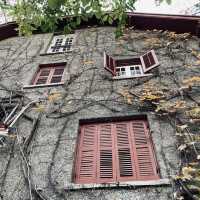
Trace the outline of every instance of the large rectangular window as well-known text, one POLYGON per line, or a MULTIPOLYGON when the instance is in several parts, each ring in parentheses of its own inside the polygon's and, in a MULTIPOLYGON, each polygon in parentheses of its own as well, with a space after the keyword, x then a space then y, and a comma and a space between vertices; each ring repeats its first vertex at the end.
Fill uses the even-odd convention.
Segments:
POLYGON ((133 120, 129 121, 122 121, 118 122, 89 124, 81 125, 79 138, 77 148, 77 155, 75 167, 75 175, 74 179, 75 183, 83 184, 86 183, 106 183, 139 180, 154 180, 159 179, 159 175, 157 172, 157 165, 154 152, 147 125, 146 120, 133 120))

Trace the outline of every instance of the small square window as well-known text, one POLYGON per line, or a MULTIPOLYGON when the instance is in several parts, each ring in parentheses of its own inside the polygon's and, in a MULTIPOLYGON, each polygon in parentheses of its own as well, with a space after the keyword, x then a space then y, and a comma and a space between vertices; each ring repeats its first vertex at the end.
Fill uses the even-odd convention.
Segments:
POLYGON ((126 68, 124 67, 117 67, 116 70, 116 76, 125 76, 126 74, 126 68))
POLYGON ((131 66, 130 68, 130 72, 131 76, 136 76, 144 74, 143 73, 141 67, 142 66, 136 66, 138 65, 134 66, 131 66))
POLYGON ((63 76, 65 65, 67 63, 57 63, 55 64, 49 64, 41 65, 40 64, 39 69, 33 81, 32 82, 33 85, 41 85, 41 84, 45 85, 50 84, 61 83, 63 78, 63 76))
POLYGON ((72 45, 74 37, 74 35, 72 34, 68 35, 58 35, 54 36, 49 47, 47 51, 47 53, 59 53, 68 52, 72 50, 72 45))

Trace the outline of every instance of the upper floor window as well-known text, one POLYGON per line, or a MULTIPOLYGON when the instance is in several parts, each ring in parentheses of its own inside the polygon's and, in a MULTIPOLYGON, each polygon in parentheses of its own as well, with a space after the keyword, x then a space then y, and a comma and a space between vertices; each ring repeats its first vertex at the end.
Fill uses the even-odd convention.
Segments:
POLYGON ((143 120, 131 120, 129 121, 123 121, 107 123, 94 123, 81 125, 77 149, 77 154, 75 166, 75 172, 74 181, 79 184, 90 183, 106 183, 127 181, 140 180, 155 180, 160 178, 157 169, 157 164, 150 135, 148 130, 147 121, 143 120))
POLYGON ((73 34, 70 34, 66 35, 55 35, 52 40, 47 51, 47 53, 59 53, 68 52, 72 50, 72 44, 74 39, 74 35, 73 34))
POLYGON ((130 66, 116 67, 116 77, 135 77, 143 75, 143 73, 141 65, 132 65, 130 66))
POLYGON ((114 78, 123 78, 140 77, 148 75, 150 74, 145 73, 156 67, 160 64, 159 63, 154 50, 152 50, 139 57, 126 59, 115 59, 104 52, 104 67, 108 70, 113 74, 114 78))
POLYGON ((40 65, 38 70, 32 82, 33 85, 37 85, 46 84, 44 85, 50 84, 61 83, 63 78, 64 70, 66 63, 56 63, 52 64, 46 64, 40 65))

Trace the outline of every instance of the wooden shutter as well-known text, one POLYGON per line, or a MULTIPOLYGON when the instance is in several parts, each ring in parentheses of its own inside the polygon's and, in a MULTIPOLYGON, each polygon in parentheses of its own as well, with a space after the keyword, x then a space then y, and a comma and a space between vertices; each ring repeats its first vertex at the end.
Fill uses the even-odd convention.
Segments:
POLYGON ((114 141, 114 136, 113 127, 111 123, 106 123, 104 124, 100 124, 99 127, 99 132, 98 145, 99 153, 97 162, 98 170, 98 178, 97 182, 99 183, 103 183, 114 182, 116 181, 115 154, 114 141))
POLYGON ((75 183, 83 184, 86 183, 106 183, 136 180, 154 180, 159 179, 154 152, 146 123, 146 121, 138 120, 133 120, 131 121, 127 121, 86 125, 81 126, 81 130, 77 152, 76 166, 75 171, 75 183))
POLYGON ((113 74, 114 77, 116 74, 116 62, 112 57, 108 55, 104 52, 104 68, 105 68, 110 72, 113 74))
POLYGON ((158 66, 159 64, 159 63, 154 50, 152 50, 148 52, 142 56, 140 56, 141 62, 143 69, 144 72, 146 72, 152 69, 153 68, 158 66))
POLYGON ((76 164, 75 183, 96 183, 96 176, 97 174, 96 165, 97 159, 96 161, 97 155, 97 126, 95 125, 83 125, 85 126, 81 126, 81 130, 80 137, 78 152, 76 164))
POLYGON ((115 124, 116 132, 116 152, 117 156, 116 157, 118 165, 117 181, 122 181, 135 180, 136 178, 136 173, 135 164, 134 153, 131 142, 131 137, 129 127, 129 123, 127 122, 120 122, 122 123, 117 123, 115 124))
POLYGON ((137 177, 137 180, 152 180, 159 179, 159 175, 157 173, 156 162, 154 153, 147 127, 146 122, 144 121, 134 120, 136 121, 132 121, 130 125, 131 125, 132 139, 134 141, 134 145, 136 156, 137 177))

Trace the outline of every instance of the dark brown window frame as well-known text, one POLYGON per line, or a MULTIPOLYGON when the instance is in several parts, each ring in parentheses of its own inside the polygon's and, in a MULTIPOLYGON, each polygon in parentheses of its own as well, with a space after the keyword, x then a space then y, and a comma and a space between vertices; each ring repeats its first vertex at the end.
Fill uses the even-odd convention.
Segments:
POLYGON ((48 86, 52 86, 60 84, 62 84, 64 83, 63 80, 66 64, 66 62, 61 62, 59 63, 55 63, 41 64, 39 65, 37 70, 31 81, 31 84, 28 86, 25 87, 33 87, 48 86), (48 69, 50 71, 48 75, 44 76, 46 78, 46 82, 45 83, 37 84, 37 82, 40 78, 41 77, 40 75, 42 71, 42 69, 48 69), (63 69, 63 70, 62 74, 56 75, 52 74, 55 73, 56 68, 57 69, 63 69), (51 82, 53 78, 55 78, 57 76, 61 77, 61 80, 57 82, 53 83, 51 82))

